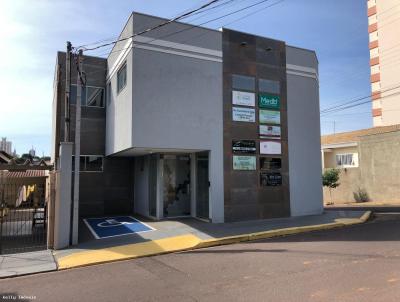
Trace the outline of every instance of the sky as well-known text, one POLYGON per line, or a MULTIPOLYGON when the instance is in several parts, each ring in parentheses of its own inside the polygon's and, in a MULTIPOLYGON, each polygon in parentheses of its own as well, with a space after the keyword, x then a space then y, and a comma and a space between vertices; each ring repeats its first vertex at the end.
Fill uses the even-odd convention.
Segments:
MULTIPOLYGON (((73 45, 81 45, 100 40, 117 37, 132 11, 140 12, 167 18, 172 18, 189 9, 196 8, 210 0, 39 0, 0 0, 0 86, 1 90, 0 107, 0 136, 12 141, 18 154, 26 153, 33 146, 39 156, 50 154, 51 134, 51 113, 53 94, 53 83, 56 54, 59 50, 64 51, 66 41, 71 41, 73 45)), ((366 0, 270 0, 252 8, 204 25, 215 29, 223 27, 286 41, 287 44, 315 50, 319 61, 320 105, 321 109, 370 94, 369 71, 369 57, 366 6, 366 0), (239 20, 235 20, 254 12, 255 14, 239 20), (271 7, 266 7, 279 1, 283 1, 271 7)), ((321 116, 321 133, 326 134, 372 127, 371 103, 348 110, 321 116)), ((225 6, 201 15, 183 21, 194 24, 199 24, 258 2, 260 0, 234 0, 225 6)), ((106 56, 107 48, 89 54, 106 56)))

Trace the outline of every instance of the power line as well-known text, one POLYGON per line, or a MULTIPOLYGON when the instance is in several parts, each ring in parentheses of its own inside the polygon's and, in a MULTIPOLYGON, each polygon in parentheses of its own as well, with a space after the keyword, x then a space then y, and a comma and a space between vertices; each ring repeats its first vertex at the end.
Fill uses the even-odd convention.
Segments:
POLYGON ((120 39, 91 48, 84 48, 85 51, 88 51, 98 49, 106 46, 115 44, 118 42, 124 41, 132 38, 149 32, 167 25, 171 23, 179 20, 194 13, 203 9, 211 5, 220 1, 222 0, 211 0, 211 1, 203 5, 196 9, 192 10, 177 17, 171 19, 162 23, 144 30, 143 30, 128 37, 120 39))
MULTIPOLYGON (((373 96, 373 94, 371 94, 369 95, 345 102, 339 105, 333 106, 329 108, 321 110, 320 114, 326 114, 343 110, 344 109, 352 108, 352 107, 361 105, 365 103, 371 102, 371 100, 369 100, 366 102, 359 103, 355 104, 354 103, 364 100, 373 96)), ((382 93, 394 90, 398 88, 400 88, 400 85, 399 85, 392 88, 384 90, 381 90, 380 93, 382 93)), ((383 98, 385 97, 380 97, 383 98)))
MULTIPOLYGON (((173 32, 168 34, 157 38, 155 38, 147 42, 147 44, 153 43, 152 42, 163 38, 172 36, 180 33, 186 31, 190 30, 194 28, 198 28, 204 25, 212 22, 226 17, 237 13, 243 11, 261 4, 271 0, 263 0, 239 9, 218 17, 212 19, 201 23, 197 25, 193 25, 187 24, 191 26, 175 32, 173 32)), ((109 53, 109 55, 113 53, 123 51, 130 48, 130 46, 118 50, 114 50, 109 53)), ((105 56, 108 53, 104 53, 105 56)), ((191 39, 187 40, 188 41, 191 39)), ((102 55, 103 55, 103 54, 99 54, 102 55)))

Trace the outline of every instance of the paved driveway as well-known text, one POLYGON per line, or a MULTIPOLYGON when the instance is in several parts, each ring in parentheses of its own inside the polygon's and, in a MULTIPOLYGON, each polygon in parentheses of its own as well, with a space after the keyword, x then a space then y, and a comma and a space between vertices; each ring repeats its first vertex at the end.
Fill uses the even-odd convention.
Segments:
POLYGON ((171 254, 70 270, 9 279, 0 281, 0 292, 35 296, 37 301, 280 301, 400 301, 400 220, 379 220, 374 222, 352 227, 311 233, 276 239, 216 247, 175 254, 171 254))

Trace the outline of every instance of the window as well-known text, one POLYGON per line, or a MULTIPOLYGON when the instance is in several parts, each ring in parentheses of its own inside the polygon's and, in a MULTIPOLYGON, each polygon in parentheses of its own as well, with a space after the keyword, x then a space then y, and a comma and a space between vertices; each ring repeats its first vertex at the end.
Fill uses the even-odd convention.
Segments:
POLYGON ((337 154, 336 157, 336 164, 337 166, 348 167, 354 167, 358 166, 357 158, 357 154, 349 153, 347 154, 337 154))
POLYGON ((233 74, 232 77, 232 86, 234 89, 245 90, 254 91, 255 89, 255 78, 253 77, 245 76, 241 75, 237 75, 233 74))
MULTIPOLYGON (((84 155, 80 156, 80 171, 83 172, 102 172, 103 170, 103 156, 95 155, 84 155)), ((74 171, 75 164, 74 161, 74 155, 72 158, 72 170, 74 171)))
POLYGON ((127 66, 125 62, 122 67, 119 70, 117 74, 117 90, 118 94, 126 85, 127 81, 127 66))
POLYGON ((111 88, 111 83, 110 81, 107 85, 107 106, 110 106, 111 102, 111 92, 112 86, 111 88))
POLYGON ((264 79, 259 79, 259 91, 262 92, 267 92, 275 94, 280 94, 280 83, 277 81, 270 80, 264 79))
MULTIPOLYGON (((87 86, 82 88, 81 97, 81 106, 102 107, 104 107, 104 88, 99 87, 87 86)), ((77 86, 75 85, 71 85, 70 94, 70 104, 76 104, 77 98, 77 86)))

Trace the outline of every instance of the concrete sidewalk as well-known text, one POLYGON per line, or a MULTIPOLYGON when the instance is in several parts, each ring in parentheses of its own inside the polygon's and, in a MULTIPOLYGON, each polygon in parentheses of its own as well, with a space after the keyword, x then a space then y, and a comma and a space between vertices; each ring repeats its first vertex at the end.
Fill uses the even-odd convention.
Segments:
POLYGON ((1 255, 0 258, 0 278, 12 277, 41 272, 53 271, 57 269, 57 266, 51 251, 49 250, 42 250, 33 252, 13 254, 1 255))
POLYGON ((85 225, 81 224, 80 244, 72 248, 53 252, 58 265, 59 270, 114 261, 123 260, 206 247, 247 241, 306 232, 341 227, 365 222, 372 212, 360 211, 328 211, 320 215, 307 216, 233 223, 213 224, 193 219, 169 220, 154 222, 145 221, 146 223, 157 230, 149 232, 95 240, 85 225))

